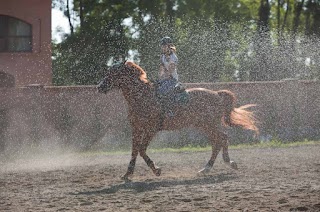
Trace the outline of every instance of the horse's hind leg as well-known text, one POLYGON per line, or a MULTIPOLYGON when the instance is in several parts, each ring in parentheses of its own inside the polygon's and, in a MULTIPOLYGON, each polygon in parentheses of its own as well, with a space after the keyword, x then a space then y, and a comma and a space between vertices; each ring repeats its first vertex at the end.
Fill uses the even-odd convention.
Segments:
POLYGON ((230 160, 229 154, 228 152, 228 148, 229 144, 227 135, 225 133, 221 133, 221 134, 220 138, 221 136, 222 150, 222 156, 225 163, 231 166, 231 168, 236 169, 238 169, 236 162, 230 160))
POLYGON ((220 141, 219 140, 219 134, 217 133, 213 133, 215 134, 209 133, 211 134, 207 134, 210 141, 212 145, 212 154, 210 159, 207 163, 205 167, 198 172, 201 173, 205 173, 209 172, 212 168, 216 159, 216 158, 220 151, 222 146, 220 141))

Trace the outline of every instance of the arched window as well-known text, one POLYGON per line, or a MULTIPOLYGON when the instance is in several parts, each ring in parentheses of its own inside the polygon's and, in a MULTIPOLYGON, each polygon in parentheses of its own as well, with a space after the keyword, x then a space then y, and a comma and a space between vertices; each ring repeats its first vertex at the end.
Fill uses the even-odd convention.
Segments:
POLYGON ((32 26, 29 24, 23 21, 16 18, 4 15, 0 15, 0 52, 31 52, 32 50, 32 26))

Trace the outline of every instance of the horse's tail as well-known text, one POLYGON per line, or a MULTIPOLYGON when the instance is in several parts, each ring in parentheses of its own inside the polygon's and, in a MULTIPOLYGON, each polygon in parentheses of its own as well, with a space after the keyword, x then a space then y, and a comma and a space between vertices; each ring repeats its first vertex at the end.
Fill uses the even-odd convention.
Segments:
POLYGON ((223 123, 227 126, 241 126, 242 128, 254 131, 257 135, 259 132, 258 128, 256 125, 256 119, 254 116, 253 112, 246 110, 256 105, 252 104, 248 104, 237 108, 235 106, 236 99, 235 95, 231 91, 225 90, 220 90, 222 91, 218 91, 218 95, 222 98, 224 109, 224 115, 222 119, 223 123))

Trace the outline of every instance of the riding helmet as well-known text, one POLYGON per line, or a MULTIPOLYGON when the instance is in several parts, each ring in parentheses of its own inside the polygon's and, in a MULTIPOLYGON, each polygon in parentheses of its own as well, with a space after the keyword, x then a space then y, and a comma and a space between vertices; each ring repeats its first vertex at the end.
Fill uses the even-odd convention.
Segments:
POLYGON ((163 37, 160 42, 160 45, 165 45, 174 43, 173 42, 173 41, 170 37, 166 36, 167 37, 163 37))

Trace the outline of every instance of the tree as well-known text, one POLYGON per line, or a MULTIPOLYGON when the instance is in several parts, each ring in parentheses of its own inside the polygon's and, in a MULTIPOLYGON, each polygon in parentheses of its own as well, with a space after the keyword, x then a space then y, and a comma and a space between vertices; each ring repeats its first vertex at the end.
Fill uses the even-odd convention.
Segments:
POLYGON ((271 58, 269 58, 270 54, 270 51, 272 51, 271 45, 270 34, 269 18, 270 14, 270 10, 271 8, 268 0, 260 0, 259 14, 259 18, 257 22, 257 30, 256 35, 254 41, 254 54, 255 52, 254 62, 255 64, 250 72, 250 81, 266 81, 272 79, 273 75, 272 70, 270 66, 271 58))
POLYGON ((69 84, 95 84, 102 76, 103 69, 115 62, 133 57, 147 72, 150 78, 156 79, 158 74, 159 58, 160 53, 159 40, 164 36, 172 36, 178 49, 180 79, 185 82, 247 81, 278 80, 290 77, 313 78, 319 75, 319 61, 317 45, 320 34, 319 1, 311 0, 233 0, 226 1, 214 0, 133 0, 120 1, 116 0, 73 0, 71 6, 71 1, 65 0, 54 0, 52 5, 61 7, 70 23, 71 34, 66 36, 62 43, 53 45, 54 83, 58 85, 69 84), (303 61, 310 61, 310 66, 303 61), (80 24, 75 25, 74 19, 80 24))
POLYGON ((100 80, 103 75, 103 70, 107 68, 108 64, 118 60, 127 57, 129 46, 128 39, 126 35, 127 28, 123 24, 123 20, 129 16, 127 11, 131 11, 131 1, 128 1, 128 4, 116 3, 119 1, 96 1, 98 0, 82 1, 74 0, 74 11, 80 18, 80 24, 75 30, 73 34, 68 35, 62 43, 55 45, 53 50, 55 55, 53 63, 54 71, 54 83, 58 85, 67 84, 95 84, 100 80), (115 3, 110 7, 109 3, 115 3), (59 75, 63 75, 63 77, 59 77, 59 75))

